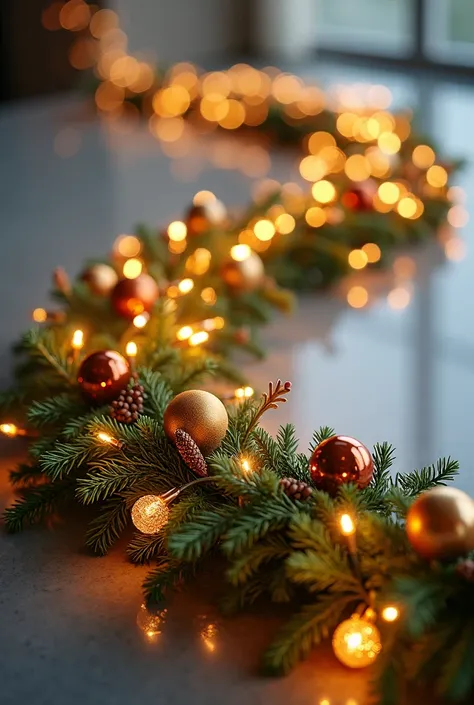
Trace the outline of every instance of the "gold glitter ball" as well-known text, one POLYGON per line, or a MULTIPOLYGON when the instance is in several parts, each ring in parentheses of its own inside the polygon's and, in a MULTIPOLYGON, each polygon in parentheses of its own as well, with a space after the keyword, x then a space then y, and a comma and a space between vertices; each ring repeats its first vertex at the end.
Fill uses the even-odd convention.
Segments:
POLYGON ((336 629, 333 635, 332 644, 334 653, 341 663, 351 668, 363 668, 372 664, 376 659, 382 648, 380 633, 376 626, 366 619, 355 614, 349 619, 342 622, 336 629))
POLYGON ((145 534, 154 534, 159 532, 162 527, 166 525, 169 515, 169 509, 167 504, 161 497, 154 495, 145 495, 136 501, 132 508, 131 515, 134 526, 140 531, 145 534))

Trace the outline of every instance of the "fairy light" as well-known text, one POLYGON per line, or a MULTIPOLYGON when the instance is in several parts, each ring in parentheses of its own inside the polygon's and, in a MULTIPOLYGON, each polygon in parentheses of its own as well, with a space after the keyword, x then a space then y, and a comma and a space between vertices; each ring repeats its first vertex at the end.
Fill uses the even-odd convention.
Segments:
POLYGON ((436 188, 441 188, 445 186, 448 180, 448 173, 444 167, 437 165, 432 165, 426 173, 426 179, 429 185, 436 188))
POLYGON ((287 234, 291 233, 294 229, 296 225, 295 218, 291 215, 287 213, 284 213, 276 217, 275 226, 278 233, 283 234, 287 234))
POLYGON ((188 278, 181 280, 178 284, 178 288, 181 294, 186 294, 190 292, 193 288, 194 287, 194 283, 193 279, 189 278, 188 278))
POLYGON ((380 150, 385 154, 390 155, 396 154, 400 149, 401 145, 401 141, 399 136, 392 132, 383 132, 378 138, 377 142, 380 150))
POLYGON ((334 653, 339 660, 345 665, 351 668, 363 668, 370 665, 375 661, 382 649, 381 638, 380 633, 376 626, 366 617, 367 611, 362 617, 357 614, 352 615, 350 619, 343 621, 336 629, 333 635, 332 644, 334 653))
POLYGON ((166 609, 153 608, 149 607, 144 603, 142 603, 136 619, 137 625, 149 642, 155 642, 161 634, 166 619, 167 613, 166 609))
POLYGON ((247 459, 243 459, 241 462, 241 466, 245 473, 249 473, 252 472, 252 468, 248 460, 247 459))
POLYGON ((123 441, 116 439, 109 434, 105 432, 99 432, 96 437, 102 442, 106 444, 111 445, 120 449, 124 446, 123 441))
POLYGON ((251 256, 252 252, 251 248, 246 244, 239 244, 233 246, 230 251, 231 258, 238 262, 243 261, 247 259, 251 256))
POLYGON ((14 437, 18 435, 24 435, 16 425, 12 423, 2 423, 4 424, 0 424, 0 431, 5 435, 10 437, 14 437))
POLYGON ((147 313, 142 313, 144 314, 139 314, 133 318, 133 324, 136 328, 140 329, 144 328, 147 324, 150 318, 149 314, 147 313))
POLYGON ((166 501, 160 497, 155 495, 145 495, 137 500, 132 507, 131 516, 134 526, 141 532, 145 534, 156 534, 167 524, 169 516, 169 509, 166 501))
POLYGON ((253 388, 249 386, 244 386, 246 387, 241 387, 236 389, 234 393, 235 398, 239 400, 241 400, 247 398, 251 398, 254 394, 255 393, 253 388))
POLYGON ((32 318, 34 322, 40 323, 45 322, 47 319, 47 311, 43 308, 35 308, 32 314, 32 318))
POLYGON ((405 196, 398 202, 397 210, 400 215, 405 218, 413 218, 417 211, 417 203, 414 197, 410 196, 405 196))
POLYGON ((394 310, 402 310, 406 308, 409 304, 411 299, 411 292, 407 288, 403 287, 396 287, 390 291, 387 297, 387 301, 389 306, 394 310))
POLYGON ((400 615, 399 610, 396 606, 392 605, 384 607, 381 613, 382 619, 387 622, 393 622, 397 621, 400 615))
POLYGON ((266 219, 261 219, 256 222, 253 228, 254 233, 257 238, 262 241, 267 241, 271 240, 274 236, 276 231, 274 224, 270 220, 266 219))
POLYGON ((123 274, 125 278, 130 279, 134 279, 138 277, 142 272, 143 268, 143 264, 141 260, 136 258, 130 258, 124 263, 123 268, 123 274))
POLYGON ((434 150, 430 147, 426 145, 419 145, 415 147, 412 153, 412 160, 415 166, 421 169, 427 169, 434 164, 436 156, 434 150))
POLYGON ((346 513, 341 516, 339 521, 341 533, 345 536, 350 536, 355 534, 356 529, 355 524, 352 518, 349 514, 346 513))
POLYGON ((183 341, 189 339, 193 334, 193 328, 190 326, 183 326, 183 327, 179 329, 176 335, 178 340, 183 341))
POLYGON ((208 305, 214 305, 217 301, 217 296, 216 292, 213 287, 206 287, 202 290, 201 295, 201 297, 204 302, 208 305))
POLYGON ((185 223, 181 221, 174 221, 168 225, 167 232, 169 239, 174 242, 181 242, 185 240, 187 235, 187 228, 185 223))
POLYGON ((114 249, 122 256, 128 258, 133 258, 140 254, 141 248, 141 243, 139 239, 135 236, 131 235, 123 235, 116 239, 114 249))
POLYGON ((209 334, 205 331, 199 331, 197 332, 192 334, 189 338, 189 344, 194 347, 202 344, 208 341, 209 337, 209 334))
POLYGON ((324 204, 329 203, 335 199, 337 194, 336 189, 330 181, 322 180, 315 183, 312 188, 312 194, 314 199, 319 202, 324 204))
POLYGON ((348 258, 348 262, 351 267, 358 270, 364 268, 368 263, 368 257, 366 253, 363 249, 354 249, 349 253, 348 258))
POLYGON ((383 182, 378 188, 378 195, 381 201, 386 204, 392 205, 396 203, 400 197, 400 189, 398 185, 394 183, 390 182, 383 182))
POLYGON ((347 301, 350 306, 357 309, 365 307, 369 301, 369 297, 368 292, 366 288, 361 286, 354 286, 349 289, 347 296, 347 301))
POLYGON ((382 253, 380 248, 377 244, 373 243, 367 243, 362 247, 362 251, 363 251, 367 257, 369 263, 374 263, 378 262, 381 258, 382 253))
POLYGON ((197 192, 193 198, 193 204, 197 206, 202 205, 217 200, 215 194, 208 190, 202 190, 197 192))
POLYGON ((84 344, 84 334, 82 330, 78 329, 74 331, 71 343, 72 348, 75 350, 79 350, 83 348, 84 344))

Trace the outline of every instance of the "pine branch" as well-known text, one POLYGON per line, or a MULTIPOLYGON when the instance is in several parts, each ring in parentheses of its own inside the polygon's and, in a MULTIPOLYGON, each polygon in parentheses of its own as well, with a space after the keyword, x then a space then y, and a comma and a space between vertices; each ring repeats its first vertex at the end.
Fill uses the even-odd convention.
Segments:
POLYGON ((228 528, 239 514, 239 508, 230 506, 219 510, 200 512, 194 520, 185 524, 174 533, 169 536, 168 543, 169 552, 172 557, 187 562, 195 562, 211 549, 226 532, 228 528))
POLYGON ((146 391, 146 397, 144 405, 145 413, 157 419, 162 419, 165 410, 173 395, 172 391, 167 381, 161 373, 152 371, 146 368, 139 369, 139 378, 146 391))
POLYGON ((399 486, 405 494, 415 496, 427 490, 439 485, 443 485, 454 480, 459 471, 459 463, 451 458, 447 457, 438 460, 436 464, 431 465, 407 474, 397 473, 395 480, 395 486, 399 486))
POLYGON ((51 483, 32 486, 25 489, 23 496, 14 502, 13 505, 7 508, 4 513, 5 526, 9 533, 16 533, 20 531, 27 525, 38 524, 45 520, 49 515, 53 514, 62 503, 68 500, 73 496, 71 483, 66 480, 51 483))
POLYGON ((381 494, 386 493, 391 484, 390 469, 392 466, 395 459, 395 450, 392 445, 386 442, 380 443, 382 444, 376 443, 372 453, 374 464, 374 472, 371 484, 372 488, 381 494))
POLYGON ((310 453, 312 453, 318 445, 324 441, 335 435, 335 430, 331 427, 327 426, 323 426, 316 430, 313 434, 312 441, 310 445, 310 453))
POLYGON ((120 536, 124 530, 129 520, 129 512, 126 504, 121 497, 111 499, 104 503, 100 510, 100 514, 90 523, 86 536, 86 546, 90 548, 98 555, 105 555, 109 549, 120 536))
POLYGON ((72 417, 76 416, 81 413, 85 405, 78 395, 74 395, 63 393, 63 394, 40 401, 33 402, 28 411, 28 418, 31 423, 38 428, 59 423, 65 423, 72 417))
POLYGON ((321 596, 315 604, 307 605, 288 622, 281 630, 276 639, 264 655, 263 667, 265 672, 269 674, 287 674, 297 662, 307 656, 311 649, 329 636, 330 632, 337 626, 349 605, 354 602, 354 596, 342 594, 321 596))
POLYGON ((158 602, 164 599, 169 591, 175 588, 182 583, 185 579, 193 574, 193 569, 191 565, 183 564, 165 557, 159 559, 155 569, 148 574, 143 584, 144 595, 147 602, 158 602))
POLYGON ((241 585, 245 583, 265 564, 276 559, 282 559, 287 556, 290 548, 288 542, 283 535, 271 535, 263 542, 253 545, 250 549, 236 557, 227 571, 227 577, 231 584, 235 586, 241 585))
POLYGON ((31 484, 34 484, 43 479, 43 475, 39 466, 35 463, 21 463, 13 470, 11 470, 9 475, 10 481, 13 486, 27 486, 31 484))
POLYGON ((245 448, 247 440, 252 432, 257 426, 264 413, 271 409, 276 409, 280 403, 286 403, 287 399, 285 397, 291 390, 291 382, 280 383, 282 381, 278 379, 274 387, 273 382, 269 383, 268 393, 264 393, 260 404, 253 415, 246 430, 241 443, 241 447, 245 448))
POLYGON ((132 563, 141 564, 148 563, 152 560, 166 553, 166 534, 162 531, 156 534, 150 535, 135 532, 134 536, 127 549, 127 555, 132 563))
POLYGON ((297 510, 296 505, 283 494, 280 499, 270 499, 247 506, 239 512, 226 533, 222 548, 225 554, 230 557, 250 547, 269 533, 283 528, 290 520, 292 516, 297 510))
POLYGON ((96 463, 96 472, 90 472, 84 477, 78 478, 76 488, 76 496, 79 501, 84 504, 91 504, 107 498, 115 494, 131 488, 141 479, 146 478, 147 472, 144 470, 139 471, 129 465, 129 463, 124 460, 114 462, 96 463))

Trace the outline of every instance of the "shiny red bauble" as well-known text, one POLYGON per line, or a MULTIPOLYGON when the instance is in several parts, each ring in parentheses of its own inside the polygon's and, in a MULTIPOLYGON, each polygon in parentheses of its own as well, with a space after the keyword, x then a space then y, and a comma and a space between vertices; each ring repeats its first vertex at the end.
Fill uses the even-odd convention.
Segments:
POLYGON ((103 404, 108 403, 117 397, 120 392, 129 382, 131 374, 130 364, 119 352, 109 350, 94 352, 84 359, 80 366, 78 376, 78 383, 87 399, 96 404, 103 404))
POLYGON ((371 453, 362 443, 352 437, 342 436, 333 436, 317 445, 310 458, 309 469, 313 483, 319 489, 325 491, 334 496, 342 484, 349 483, 354 483, 361 489, 368 486, 373 476, 374 466, 371 453))
POLYGON ((123 279, 118 282, 112 291, 111 296, 112 305, 116 312, 124 318, 132 320, 136 316, 145 312, 150 312, 159 296, 159 287, 155 280, 148 274, 141 274, 133 279, 123 279))

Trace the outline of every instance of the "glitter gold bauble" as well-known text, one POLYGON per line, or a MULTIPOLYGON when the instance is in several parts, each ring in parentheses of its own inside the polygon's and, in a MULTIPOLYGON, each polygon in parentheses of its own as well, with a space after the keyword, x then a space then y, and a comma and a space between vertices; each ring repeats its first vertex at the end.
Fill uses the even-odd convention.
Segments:
POLYGON ((81 275, 81 280, 85 282, 92 293, 101 296, 108 296, 118 282, 118 276, 115 270, 107 264, 96 264, 87 268, 81 275))
POLYGON ((86 397, 97 404, 107 403, 115 399, 123 388, 127 386, 130 379, 131 372, 129 363, 119 352, 109 350, 94 352, 84 359, 80 366, 78 376, 78 383, 86 397))
POLYGON ((263 286, 265 279, 265 271, 263 263, 258 254, 251 252, 248 257, 241 261, 237 261, 230 259, 224 263, 221 269, 221 275, 225 283, 233 290, 239 292, 251 292, 263 286))
POLYGON ((312 480, 318 489, 325 491, 332 495, 336 494, 341 485, 347 483, 355 483, 361 489, 367 487, 372 479, 374 468, 373 460, 370 451, 360 442, 352 437, 342 436, 334 436, 323 441, 315 448, 310 459, 309 468, 312 480))
POLYGON ((427 559, 444 559, 457 557, 465 554, 474 549, 474 502, 466 493, 456 488, 440 486, 429 490, 421 494, 412 505, 407 513, 406 527, 408 538, 414 550, 421 556, 427 559))
POLYGON ((177 429, 185 431, 194 441, 203 455, 207 456, 220 445, 226 433, 228 425, 228 416, 224 404, 214 395, 204 390, 188 390, 177 395, 168 405, 164 414, 164 428, 167 435, 174 443, 177 429))
POLYGON ((198 235, 203 233, 212 228, 215 228, 224 223, 227 216, 227 211, 225 206, 219 199, 214 199, 198 205, 194 205, 190 208, 186 217, 186 223, 188 235, 198 235))
POLYGON ((147 274, 142 274, 133 279, 123 279, 118 282, 114 288, 111 295, 111 299, 113 307, 118 314, 123 317, 131 320, 136 316, 145 312, 150 312, 152 308, 159 296, 159 287, 153 278, 147 274))
POLYGON ((376 626, 367 619, 356 614, 354 614, 351 618, 342 622, 336 629, 333 634, 332 643, 334 653, 341 663, 351 668, 363 668, 371 665, 376 659, 382 649, 380 633, 376 626))
POLYGON ((159 532, 168 521, 169 515, 169 509, 167 503, 160 497, 156 495, 145 495, 136 501, 132 507, 131 516, 134 526, 141 532, 145 534, 154 534, 159 532))

